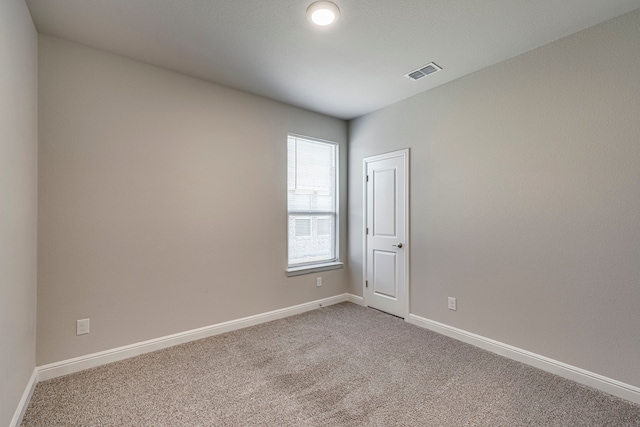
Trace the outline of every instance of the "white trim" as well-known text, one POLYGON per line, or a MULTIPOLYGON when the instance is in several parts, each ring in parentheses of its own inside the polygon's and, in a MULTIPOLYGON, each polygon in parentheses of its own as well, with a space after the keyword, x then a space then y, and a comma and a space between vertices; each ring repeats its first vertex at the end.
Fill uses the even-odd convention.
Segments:
POLYGON ((21 423, 37 384, 39 379, 37 366, 33 371, 28 383, 19 402, 13 417, 8 427, 18 427, 21 423))
POLYGON ((347 301, 361 306, 364 306, 364 299, 363 297, 347 293, 347 301))
POLYGON ((366 282, 368 274, 367 257, 367 226, 368 219, 367 214, 368 202, 367 197, 368 193, 367 182, 367 177, 368 163, 396 157, 402 157, 404 161, 405 171, 405 265, 405 286, 404 293, 405 297, 404 312, 404 317, 406 321, 410 314, 410 246, 410 152, 409 148, 403 149, 368 157, 363 159, 363 226, 362 230, 363 240, 363 277, 362 281, 363 299, 363 306, 368 306, 366 282))
POLYGON ((497 341, 441 323, 412 314, 408 315, 407 322, 419 326, 492 352, 508 358, 543 370, 562 377, 588 386, 635 403, 640 405, 640 387, 628 384, 543 356, 497 341))
POLYGON ((310 311, 322 307, 340 303, 348 300, 348 294, 343 294, 251 316, 212 325, 154 339, 112 349, 61 361, 38 367, 38 380, 43 381, 76 372, 162 349, 180 344, 240 329, 310 311))
POLYGON ((315 264, 311 264, 303 266, 297 267, 291 267, 286 270, 287 277, 290 277, 302 275, 309 274, 343 268, 344 263, 339 261, 335 261, 333 262, 327 262, 315 264))
POLYGON ((368 279, 368 272, 367 261, 368 255, 367 251, 368 245, 367 246, 368 208, 368 201, 367 197, 368 193, 367 184, 368 186, 367 173, 368 171, 367 158, 363 158, 362 180, 363 186, 363 199, 362 231, 361 229, 362 237, 363 253, 362 266, 363 270, 362 283, 363 306, 368 307, 367 294, 367 288, 366 283, 368 279))

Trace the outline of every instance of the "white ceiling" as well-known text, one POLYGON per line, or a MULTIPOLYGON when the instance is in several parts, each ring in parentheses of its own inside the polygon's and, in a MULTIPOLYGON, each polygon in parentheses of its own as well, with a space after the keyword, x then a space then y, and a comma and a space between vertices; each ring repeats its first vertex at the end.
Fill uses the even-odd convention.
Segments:
POLYGON ((38 31, 92 47, 340 118, 351 119, 437 86, 640 7, 640 0, 334 0, 342 12, 339 21, 330 28, 313 27, 306 18, 305 10, 313 0, 26 0, 38 31), (402 75, 432 61, 444 70, 413 83, 402 75))

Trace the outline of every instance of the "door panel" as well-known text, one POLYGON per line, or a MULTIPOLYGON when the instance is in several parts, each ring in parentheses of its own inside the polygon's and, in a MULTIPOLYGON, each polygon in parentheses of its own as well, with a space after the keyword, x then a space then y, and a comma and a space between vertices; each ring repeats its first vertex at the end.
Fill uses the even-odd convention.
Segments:
POLYGON ((407 240, 408 188, 408 149, 397 152, 365 159, 366 183, 365 191, 367 232, 365 240, 366 270, 365 305, 405 318, 408 310, 408 244, 407 240))
POLYGON ((375 294, 395 298, 397 297, 397 276, 396 272, 397 254, 393 252, 374 250, 373 257, 373 290, 375 294))
POLYGON ((373 193, 375 196, 373 200, 373 228, 372 232, 374 236, 379 236, 396 237, 396 193, 395 195, 397 181, 396 178, 396 168, 384 170, 373 170, 370 178, 373 189, 373 193))

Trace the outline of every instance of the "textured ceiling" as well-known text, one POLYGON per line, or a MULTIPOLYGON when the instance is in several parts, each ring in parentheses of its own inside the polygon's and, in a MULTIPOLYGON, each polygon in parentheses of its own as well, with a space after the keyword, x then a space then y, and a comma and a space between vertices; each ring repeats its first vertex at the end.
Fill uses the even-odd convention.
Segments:
POLYGON ((350 119, 380 108, 640 7, 640 0, 335 0, 342 12, 340 20, 329 28, 314 27, 306 19, 305 12, 311 0, 27 0, 37 29, 41 32, 200 78, 340 118, 350 119), (432 61, 443 67, 442 71, 413 83, 402 75, 432 61))

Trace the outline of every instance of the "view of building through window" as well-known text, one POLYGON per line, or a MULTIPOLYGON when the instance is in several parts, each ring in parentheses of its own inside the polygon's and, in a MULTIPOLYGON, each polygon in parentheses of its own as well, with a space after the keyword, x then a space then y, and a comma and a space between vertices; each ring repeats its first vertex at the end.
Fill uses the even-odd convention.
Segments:
POLYGON ((336 259, 336 215, 337 211, 336 194, 337 179, 336 162, 337 145, 330 143, 289 136, 288 143, 288 255, 289 266, 332 261, 336 259))

